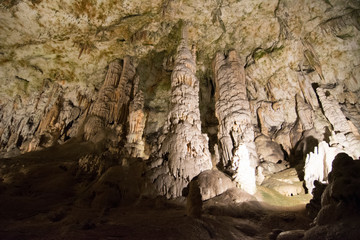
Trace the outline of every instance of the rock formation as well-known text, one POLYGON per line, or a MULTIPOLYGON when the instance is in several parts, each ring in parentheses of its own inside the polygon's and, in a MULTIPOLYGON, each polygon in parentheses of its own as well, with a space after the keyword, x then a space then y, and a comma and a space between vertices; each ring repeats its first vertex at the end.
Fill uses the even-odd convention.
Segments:
POLYGON ((332 225, 331 229, 360 228, 340 212, 356 220, 350 209, 358 211, 357 176, 357 162, 339 161, 340 168, 350 168, 345 171, 332 168, 334 155, 341 152, 357 160, 360 156, 360 4, 359 0, 301 0, 236 0, 198 1, 154 0, 149 1, 79 0, 2 0, 0 4, 0 189, 0 239, 53 239, 55 234, 65 239, 81 239, 90 234, 96 238, 105 229, 114 236, 101 236, 105 239, 118 236, 137 239, 149 238, 210 239, 264 239, 270 231, 273 239, 310 238, 307 232, 287 232, 297 227, 307 230, 310 224, 297 213, 281 214, 264 210, 257 201, 284 206, 304 205, 311 197, 309 193, 313 192, 312 216, 319 212, 321 196, 315 187, 330 184, 324 194, 323 208, 315 224, 317 228, 332 225), (201 218, 183 217, 188 200, 188 215, 201 218), (146 216, 135 224, 128 219, 137 220, 137 216, 146 216), (332 180, 331 168, 338 178, 332 180), (81 228, 92 229, 86 233, 81 228))
POLYGON ((195 53, 190 51, 188 47, 186 28, 184 28, 181 41, 178 47, 176 56, 174 69, 171 76, 171 107, 167 124, 165 127, 165 137, 161 140, 160 156, 163 162, 161 169, 166 168, 162 175, 155 179, 155 186, 160 192, 168 197, 174 197, 181 196, 183 190, 191 180, 194 177, 203 171, 208 170, 212 168, 211 157, 208 147, 208 137, 201 133, 201 126, 199 104, 199 82, 195 75, 196 71, 195 57, 195 53))
POLYGON ((230 51, 227 58, 221 53, 217 53, 213 65, 216 88, 215 98, 216 102, 215 107, 215 112, 219 122, 218 134, 219 144, 221 151, 221 159, 225 168, 229 168, 233 173, 233 177, 243 189, 250 193, 255 193, 256 189, 255 182, 255 168, 258 162, 255 144, 254 143, 254 133, 250 115, 251 115, 249 102, 247 97, 246 88, 246 82, 244 69, 235 51, 230 51))
POLYGON ((287 196, 293 196, 301 194, 305 193, 304 192, 303 184, 300 180, 297 172, 294 168, 291 168, 280 171, 271 175, 269 175, 262 181, 261 186, 264 186, 275 190, 281 194, 287 196))
POLYGON ((328 175, 332 169, 332 162, 336 155, 341 151, 335 147, 330 147, 325 141, 321 141, 316 148, 315 146, 314 152, 311 152, 306 156, 304 170, 304 180, 306 184, 306 187, 309 193, 311 193, 314 187, 314 181, 318 181, 322 183, 326 183, 328 179, 328 175))
POLYGON ((280 131, 281 127, 281 126, 285 119, 284 118, 284 113, 280 107, 280 103, 276 102, 273 103, 269 102, 261 102, 259 107, 257 109, 257 115, 259 120, 259 124, 261 129, 261 133, 266 136, 270 136, 270 131, 275 129, 280 131))
POLYGON ((143 92, 139 88, 139 77, 136 77, 134 85, 134 98, 131 102, 129 108, 129 118, 128 116, 129 127, 126 138, 127 138, 127 143, 125 147, 127 148, 131 156, 136 157, 146 158, 144 151, 145 149, 145 142, 143 136, 145 126, 146 118, 146 114, 144 111, 144 99, 143 92))
POLYGON ((351 129, 344 115, 341 110, 339 105, 333 97, 330 92, 323 89, 319 87, 316 91, 322 105, 322 108, 326 117, 332 125, 335 132, 350 133, 351 129))
POLYGON ((360 168, 359 161, 355 161, 345 153, 341 153, 337 155, 332 163, 332 170, 329 175, 329 184, 324 191, 321 198, 321 209, 314 220, 315 224, 315 227, 311 229, 306 233, 305 238, 310 240, 315 239, 322 238, 326 236, 335 236, 340 239, 358 239, 359 230, 358 226, 359 220, 359 190, 358 186, 359 182, 359 172, 360 168), (347 228, 339 228, 339 223, 343 224, 347 224, 347 228))
POLYGON ((308 216, 312 218, 313 219, 316 217, 321 208, 321 198, 324 191, 328 184, 324 184, 316 180, 314 182, 314 187, 311 193, 314 196, 306 206, 306 208, 308 216))
POLYGON ((196 179, 198 186, 200 190, 201 200, 204 201, 215 197, 223 193, 229 189, 234 188, 236 187, 236 183, 232 181, 230 177, 226 175, 222 172, 218 170, 208 170, 199 174, 197 178, 196 179))
POLYGON ((299 118, 304 130, 309 130, 313 128, 314 126, 314 116, 314 112, 310 105, 305 103, 304 99, 299 95, 298 94, 296 95, 297 111, 299 118))
POLYGON ((63 143, 68 140, 76 136, 79 130, 79 122, 87 110, 87 106, 83 105, 77 101, 76 97, 77 93, 84 90, 79 87, 72 86, 71 84, 67 85, 61 85, 57 83, 53 83, 48 80, 44 80, 40 93, 29 96, 25 102, 18 98, 3 105, 1 109, 1 121, 0 126, 1 142, 1 146, 4 156, 18 155, 20 153, 29 152, 53 146, 59 143, 63 143))
POLYGON ((323 89, 319 87, 317 91, 322 107, 324 114, 333 127, 330 144, 337 147, 352 156, 353 158, 358 159, 360 156, 360 137, 355 135, 352 129, 350 120, 347 120, 338 103, 334 98, 330 92, 323 89))
POLYGON ((130 57, 126 57, 123 61, 123 67, 117 59, 109 64, 109 68, 103 84, 96 100, 89 112, 89 116, 84 127, 84 136, 85 140, 90 140, 94 142, 99 142, 105 139, 107 132, 106 128, 110 127, 115 131, 114 142, 115 145, 120 142, 125 130, 125 125, 127 121, 132 87, 135 74, 135 68, 130 57))

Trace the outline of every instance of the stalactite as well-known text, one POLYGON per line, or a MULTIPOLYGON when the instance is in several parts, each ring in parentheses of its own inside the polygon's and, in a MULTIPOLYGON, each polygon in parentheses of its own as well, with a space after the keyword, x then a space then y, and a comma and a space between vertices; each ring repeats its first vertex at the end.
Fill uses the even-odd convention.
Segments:
POLYGON ((221 158, 225 167, 229 166, 233 173, 233 177, 241 186, 245 190, 250 193, 256 192, 255 179, 255 168, 258 162, 255 144, 254 143, 254 131, 251 123, 249 102, 247 98, 245 75, 244 69, 235 51, 230 51, 227 58, 221 53, 217 53, 213 64, 216 86, 216 92, 215 96, 216 100, 215 108, 215 112, 219 122, 218 138, 221 151, 221 158))

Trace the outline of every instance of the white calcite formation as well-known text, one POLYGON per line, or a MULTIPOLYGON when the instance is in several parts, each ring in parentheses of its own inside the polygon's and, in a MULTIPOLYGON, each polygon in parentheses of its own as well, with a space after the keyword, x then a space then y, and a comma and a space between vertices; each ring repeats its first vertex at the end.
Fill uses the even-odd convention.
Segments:
POLYGON ((195 52, 190 51, 187 45, 186 29, 184 29, 182 38, 177 50, 174 69, 171 78, 171 108, 165 128, 165 136, 162 141, 160 152, 163 162, 163 164, 159 171, 165 167, 166 171, 155 180, 155 187, 161 193, 169 197, 174 197, 181 196, 183 190, 191 180, 194 177, 203 171, 208 170, 212 168, 211 157, 208 147, 208 137, 201 133, 201 126, 199 104, 199 82, 195 75, 196 70, 195 57, 195 52))
POLYGON ((245 71, 235 51, 230 51, 227 58, 221 53, 217 53, 213 64, 215 76, 216 89, 215 98, 216 98, 215 111, 216 116, 219 122, 218 136, 222 162, 225 168, 229 167, 232 171, 234 180, 245 190, 250 193, 255 193, 256 189, 255 182, 255 168, 258 162, 255 144, 253 127, 251 121, 251 115, 249 102, 247 97, 246 88, 245 71))
POLYGON ((106 128, 112 128, 115 132, 114 138, 112 140, 116 146, 117 143, 121 141, 121 137, 124 131, 124 127, 127 121, 132 87, 135 74, 135 68, 130 57, 126 57, 123 61, 123 67, 120 61, 116 60, 110 63, 108 71, 104 82, 99 92, 97 99, 90 110, 89 117, 84 126, 84 136, 85 140, 90 140, 94 142, 99 142, 108 138, 106 128))
POLYGON ((326 183, 328 179, 328 175, 332 169, 332 163, 335 157, 341 151, 335 147, 330 147, 325 141, 321 141, 315 149, 306 156, 304 170, 304 179, 306 187, 309 193, 312 193, 314 186, 314 181, 316 180, 322 183, 326 183))

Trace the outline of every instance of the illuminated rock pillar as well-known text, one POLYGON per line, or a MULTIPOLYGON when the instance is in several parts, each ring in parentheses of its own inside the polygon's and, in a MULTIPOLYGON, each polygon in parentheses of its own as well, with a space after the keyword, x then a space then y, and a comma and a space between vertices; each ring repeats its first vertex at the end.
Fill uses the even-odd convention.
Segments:
POLYGON ((215 100, 216 98, 215 110, 216 116, 219 122, 218 136, 222 162, 225 168, 229 169, 233 174, 233 179, 246 191, 252 194, 256 193, 255 176, 255 170, 258 161, 254 139, 254 131, 251 122, 249 102, 247 98, 245 76, 245 72, 235 51, 230 51, 227 58, 221 53, 217 53, 213 64, 216 86, 216 91, 215 100))
POLYGON ((194 52, 190 51, 187 45, 186 27, 183 31, 182 38, 177 50, 174 69, 171 78, 171 110, 168 119, 167 127, 165 125, 166 137, 162 142, 161 153, 166 159, 169 172, 173 180, 163 182, 167 196, 174 197, 181 196, 183 188, 186 187, 193 177, 197 176, 201 172, 212 168, 211 157, 208 147, 208 139, 207 135, 201 133, 201 125, 199 105, 199 82, 195 75, 196 71, 195 56, 194 52))

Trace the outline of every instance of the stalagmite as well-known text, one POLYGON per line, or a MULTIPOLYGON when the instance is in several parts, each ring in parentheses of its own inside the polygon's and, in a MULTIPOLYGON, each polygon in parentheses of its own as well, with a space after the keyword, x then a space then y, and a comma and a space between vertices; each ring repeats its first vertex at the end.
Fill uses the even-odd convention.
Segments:
POLYGON ((167 174, 162 174, 155 182, 155 187, 161 192, 168 197, 174 197, 181 196, 183 190, 193 177, 197 176, 201 172, 212 168, 211 157, 208 147, 208 139, 207 135, 201 133, 201 125, 199 105, 199 82, 195 75, 196 71, 195 57, 189 49, 187 43, 186 28, 184 28, 181 41, 177 51, 175 62, 175 66, 171 78, 171 90, 172 94, 171 101, 171 109, 169 114, 167 126, 165 126, 166 136, 162 142, 160 153, 164 161, 164 166, 168 166, 167 174))
POLYGON ((123 135, 124 125, 126 122, 128 114, 128 106, 129 106, 132 84, 135 74, 135 68, 130 57, 126 57, 123 61, 123 67, 118 60, 111 62, 104 82, 101 88, 97 99, 90 110, 89 115, 90 115, 84 127, 84 139, 96 142, 103 140, 105 136, 105 127, 112 125, 115 130, 118 137, 123 135))
POLYGON ((315 147, 314 151, 310 153, 306 156, 304 171, 304 179, 306 187, 311 194, 314 187, 314 181, 316 180, 323 183, 327 182, 328 176, 332 169, 332 163, 335 157, 340 151, 340 150, 335 147, 330 147, 325 141, 321 141, 317 147, 315 147))
POLYGON ((145 126, 146 118, 146 114, 144 111, 144 99, 143 92, 138 89, 139 77, 136 77, 134 85, 134 98, 131 102, 129 108, 129 127, 127 135, 127 143, 125 147, 127 148, 131 156, 144 158, 145 157, 144 153, 145 143, 143 139, 143 135, 145 126))
POLYGON ((233 172, 233 177, 243 189, 252 194, 256 192, 255 179, 255 168, 258 162, 255 144, 254 143, 254 131, 251 123, 249 102, 247 98, 246 89, 245 74, 244 69, 235 51, 230 51, 227 58, 221 53, 217 53, 213 64, 216 84, 216 99, 215 112, 219 122, 219 130, 218 135, 221 157, 224 167, 229 167, 233 172))

